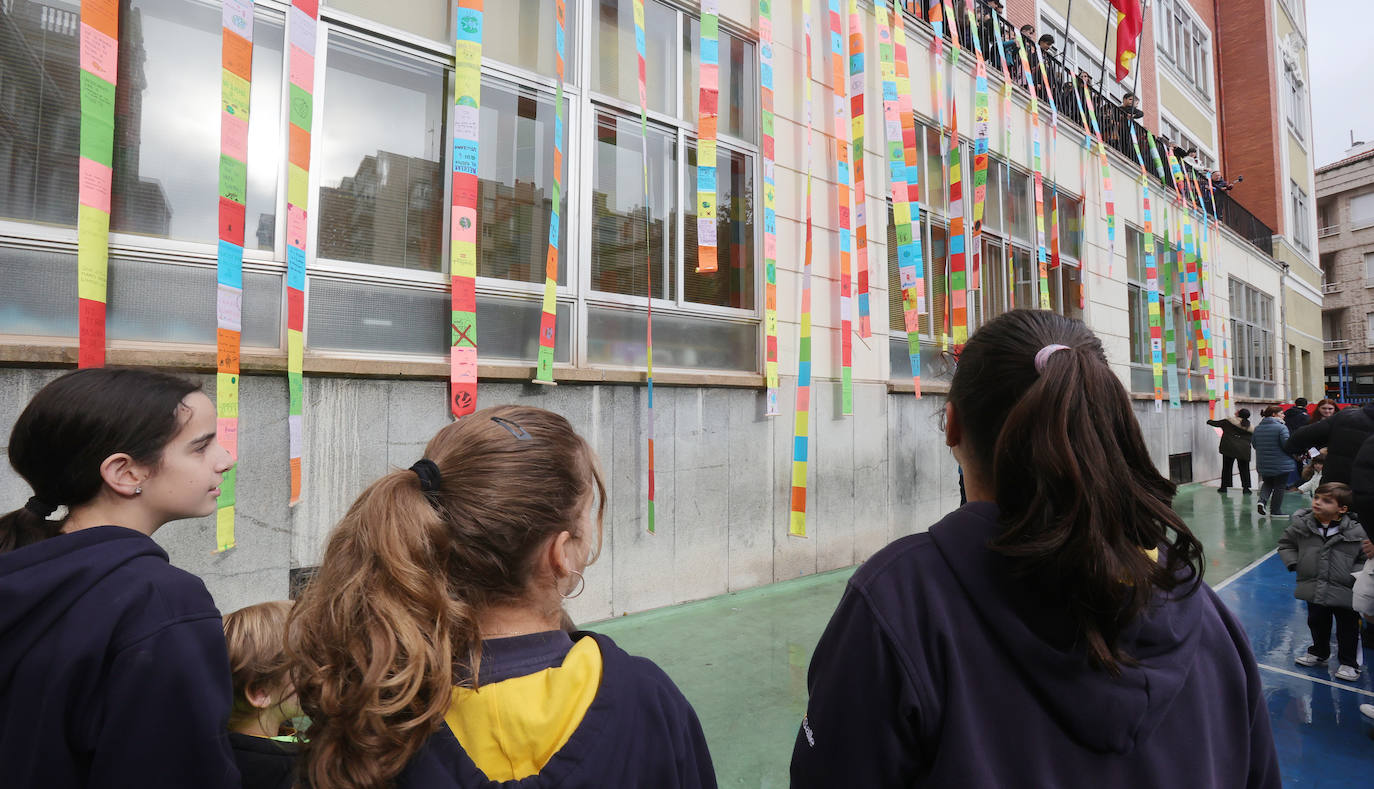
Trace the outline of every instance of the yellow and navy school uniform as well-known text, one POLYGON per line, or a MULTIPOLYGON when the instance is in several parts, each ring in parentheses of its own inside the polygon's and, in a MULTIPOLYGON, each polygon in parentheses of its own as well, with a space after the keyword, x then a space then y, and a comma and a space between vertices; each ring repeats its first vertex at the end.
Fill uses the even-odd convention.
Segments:
POLYGON ((398 776, 397 787, 472 789, 602 788, 715 789, 716 779, 702 730, 694 710, 664 672, 648 659, 628 655, 605 636, 584 632, 549 631, 529 635, 483 641, 477 688, 455 687, 445 722, 398 776))

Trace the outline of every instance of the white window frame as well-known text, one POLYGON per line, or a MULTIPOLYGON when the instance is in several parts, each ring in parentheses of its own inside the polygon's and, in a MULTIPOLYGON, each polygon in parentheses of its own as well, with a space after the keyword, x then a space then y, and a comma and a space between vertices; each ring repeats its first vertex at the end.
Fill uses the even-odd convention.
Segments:
POLYGON ((1310 226, 1312 221, 1310 199, 1306 192, 1294 181, 1290 180, 1290 206, 1293 221, 1292 238, 1296 245, 1304 251, 1311 251, 1311 231, 1310 226))
POLYGON ((1186 0, 1160 0, 1155 7, 1156 40, 1161 59, 1182 82, 1210 104, 1212 98, 1211 53, 1211 32, 1202 21, 1186 0))

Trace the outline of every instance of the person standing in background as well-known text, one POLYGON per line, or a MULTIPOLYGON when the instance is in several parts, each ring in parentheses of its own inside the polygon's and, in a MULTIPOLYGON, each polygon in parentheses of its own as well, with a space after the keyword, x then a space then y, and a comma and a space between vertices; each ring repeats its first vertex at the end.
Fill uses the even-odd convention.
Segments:
POLYGON ((1249 494, 1251 490, 1250 468, 1252 427, 1249 418, 1251 414, 1248 409, 1240 408, 1235 415, 1222 420, 1208 420, 1207 424, 1222 430, 1218 450, 1222 457, 1222 472, 1219 489, 1219 493, 1224 495, 1231 485, 1233 465, 1238 465, 1243 494, 1249 494))
POLYGON ((1256 506, 1259 515, 1271 514, 1275 516, 1282 516, 1282 502, 1288 479, 1296 467, 1293 457, 1284 451, 1284 443, 1289 439, 1289 430, 1280 418, 1282 407, 1274 405, 1265 408, 1259 425, 1255 428, 1252 438, 1258 474, 1262 481, 1259 500, 1256 506))

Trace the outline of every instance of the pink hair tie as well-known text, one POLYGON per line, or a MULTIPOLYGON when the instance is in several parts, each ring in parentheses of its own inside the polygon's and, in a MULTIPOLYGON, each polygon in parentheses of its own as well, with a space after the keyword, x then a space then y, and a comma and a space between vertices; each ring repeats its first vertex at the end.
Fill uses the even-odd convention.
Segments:
POLYGON ((1038 351, 1034 359, 1034 365, 1038 374, 1043 374, 1045 366, 1050 356, 1054 353, 1061 350, 1071 350, 1069 346, 1058 344, 1051 344, 1045 346, 1038 351))

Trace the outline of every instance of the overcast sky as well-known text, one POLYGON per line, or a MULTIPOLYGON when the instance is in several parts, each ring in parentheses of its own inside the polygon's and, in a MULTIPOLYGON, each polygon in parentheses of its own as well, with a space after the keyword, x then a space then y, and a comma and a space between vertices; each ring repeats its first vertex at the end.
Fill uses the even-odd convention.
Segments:
POLYGON ((1316 148, 1314 161, 1318 167, 1336 161, 1350 145, 1350 133, 1353 128, 1356 140, 1374 141, 1374 102, 1369 99, 1369 83, 1374 74, 1374 48, 1363 34, 1371 17, 1370 0, 1307 0, 1308 50, 1313 121, 1316 148))

